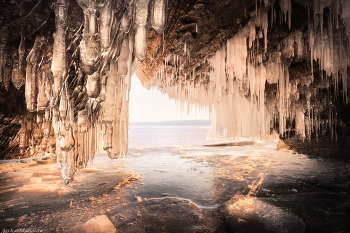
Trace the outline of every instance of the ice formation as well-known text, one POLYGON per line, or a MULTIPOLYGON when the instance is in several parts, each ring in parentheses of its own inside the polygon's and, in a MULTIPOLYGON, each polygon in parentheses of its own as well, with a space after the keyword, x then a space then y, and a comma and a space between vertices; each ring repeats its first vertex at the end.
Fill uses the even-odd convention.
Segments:
POLYGON ((54 44, 51 69, 53 74, 54 79, 53 94, 56 97, 59 93, 62 87, 63 79, 67 72, 66 61, 66 44, 65 42, 67 18, 69 4, 67 0, 57 0, 55 8, 55 19, 56 31, 54 37, 54 44))
POLYGON ((197 108, 208 108, 212 116, 212 125, 209 136, 223 135, 230 138, 245 137, 253 138, 262 137, 276 129, 282 137, 289 135, 293 124, 295 127, 295 134, 302 138, 311 138, 311 134, 319 135, 329 131, 335 138, 337 125, 341 123, 335 114, 333 100, 318 93, 318 89, 326 88, 328 92, 335 92, 334 98, 343 97, 344 103, 348 103, 348 84, 349 46, 345 32, 349 34, 349 1, 304 1, 306 8, 312 8, 312 14, 308 23, 308 30, 299 30, 292 27, 292 7, 291 0, 281 0, 277 2, 265 0, 263 5, 256 2, 256 12, 247 24, 210 57, 206 57, 191 69, 184 69, 190 62, 190 52, 186 43, 183 49, 167 55, 164 65, 160 65, 153 80, 146 81, 145 86, 159 88, 168 94, 170 98, 178 101, 181 109, 191 109, 193 105, 197 108), (277 43, 273 40, 273 45, 269 45, 268 34, 269 28, 279 24, 287 24, 289 29, 288 33, 282 40, 277 43), (305 60, 310 62, 311 72, 300 76, 291 65, 305 60), (329 106, 329 116, 327 120, 320 120, 324 105, 312 102, 319 94, 329 106), (277 85, 277 92, 272 100, 266 101, 266 93, 265 86, 277 85), (321 72, 316 83, 314 77, 315 65, 321 72), (306 99, 306 108, 298 102, 302 98, 306 99), (277 3, 280 7, 279 16, 275 9, 277 3), (345 28, 339 25, 339 18, 344 22, 345 28), (334 90, 328 89, 334 84, 334 90), (262 49, 259 44, 265 45, 262 49), (323 10, 328 7, 330 11, 323 10))
POLYGON ((75 171, 83 168, 92 161, 95 155, 104 149, 110 158, 114 159, 125 156, 128 152, 129 96, 132 75, 136 68, 137 60, 145 60, 147 51, 148 32, 152 27, 161 33, 164 29, 166 22, 167 0, 127 0, 123 1, 109 0, 96 1, 92 0, 77 0, 77 4, 82 8, 84 15, 84 23, 81 30, 76 31, 73 37, 69 34, 67 18, 71 2, 67 0, 55 0, 54 10, 55 16, 55 32, 52 39, 48 34, 42 33, 35 38, 34 45, 26 57, 26 38, 22 35, 18 50, 11 54, 7 53, 6 47, 8 34, 4 28, 1 32, 0 45, 0 77, 8 90, 10 80, 18 90, 25 82, 25 99, 28 112, 19 120, 21 127, 19 134, 21 153, 36 154, 42 156, 45 152, 49 151, 52 157, 57 156, 57 167, 61 174, 62 183, 67 184, 73 180, 75 171), (47 42, 53 40, 53 46, 47 42))
POLYGON ((242 23, 239 31, 232 31, 220 46, 215 46, 215 52, 203 55, 200 60, 192 53, 196 36, 206 31, 197 18, 185 27, 193 28, 191 33, 186 30, 181 44, 176 44, 172 50, 165 47, 168 0, 75 0, 54 0, 55 30, 53 35, 43 30, 30 34, 9 34, 6 27, 0 29, 0 80, 8 91, 12 84, 18 89, 25 84, 25 103, 28 111, 20 118, 20 148, 23 153, 43 155, 46 150, 57 157, 57 166, 61 173, 63 183, 67 184, 72 181, 76 170, 84 168, 100 150, 104 149, 110 158, 120 158, 128 153, 128 118, 130 79, 138 62, 147 59, 149 32, 152 27, 156 31, 159 44, 157 50, 164 59, 156 65, 156 56, 149 59, 155 74, 154 78, 144 82, 146 87, 157 87, 177 101, 180 110, 189 111, 193 107, 209 109, 212 116, 211 134, 234 138, 242 137, 261 138, 275 130, 282 136, 288 136, 293 129, 300 138, 318 137, 328 132, 336 139, 337 126, 343 123, 337 119, 335 100, 348 101, 348 86, 350 5, 349 0, 315 1, 304 0, 297 3, 290 0, 265 1, 255 1, 255 9, 247 15, 247 9, 243 10, 247 21, 242 23), (304 28, 293 24, 292 11, 294 4, 304 4, 309 13, 308 25, 304 28), (80 27, 71 26, 69 11, 74 4, 82 9, 80 27), (274 28, 283 24, 286 28, 276 41, 273 36, 274 28), (17 48, 9 52, 9 40, 18 37, 18 44, 10 44, 17 48), (324 95, 321 91, 329 93, 324 95))

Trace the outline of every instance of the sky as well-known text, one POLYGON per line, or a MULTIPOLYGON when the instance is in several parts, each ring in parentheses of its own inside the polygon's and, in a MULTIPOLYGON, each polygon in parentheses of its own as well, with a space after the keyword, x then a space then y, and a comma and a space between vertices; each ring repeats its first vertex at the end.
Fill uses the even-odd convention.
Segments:
POLYGON ((131 86, 129 108, 129 122, 154 122, 165 121, 184 120, 188 120, 209 119, 209 114, 204 114, 199 111, 196 112, 194 108, 190 111, 190 115, 185 112, 181 113, 178 109, 175 102, 169 99, 167 95, 161 93, 161 91, 153 89, 154 90, 148 90, 142 87, 141 83, 137 76, 134 74, 131 79, 131 86))

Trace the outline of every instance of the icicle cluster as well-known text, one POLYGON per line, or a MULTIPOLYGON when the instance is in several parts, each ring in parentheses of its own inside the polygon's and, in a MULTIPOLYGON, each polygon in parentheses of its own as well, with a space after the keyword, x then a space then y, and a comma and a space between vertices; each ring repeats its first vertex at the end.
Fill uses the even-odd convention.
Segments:
POLYGON ((277 128, 281 136, 288 136, 293 126, 296 136, 311 138, 311 134, 318 136, 328 131, 335 138, 338 122, 335 112, 334 100, 323 96, 318 90, 325 88, 331 93, 330 86, 334 86, 334 98, 341 94, 346 104, 348 100, 348 83, 347 68, 350 63, 349 58, 350 46, 344 32, 349 33, 349 10, 350 4, 346 1, 332 1, 323 2, 319 0, 305 6, 309 9, 312 5, 314 14, 309 21, 309 28, 306 33, 298 30, 292 30, 292 5, 290 0, 279 0, 280 12, 276 11, 276 2, 264 1, 264 6, 260 9, 256 8, 255 16, 221 48, 210 58, 199 62, 191 72, 185 72, 184 67, 190 61, 190 52, 186 43, 184 45, 185 60, 177 54, 170 54, 164 61, 164 65, 160 67, 154 78, 144 85, 159 88, 168 94, 170 98, 180 102, 182 108, 191 109, 193 105, 199 108, 208 107, 213 119, 209 136, 214 137, 218 134, 232 138, 241 137, 262 137, 277 128), (278 24, 288 24, 289 34, 273 46, 268 46, 268 27, 278 24), (311 72, 296 73, 292 63, 299 63, 304 61, 311 63, 311 72), (277 91, 272 100, 266 101, 266 85, 271 86, 277 84, 277 91), (317 76, 317 83, 314 77, 314 62, 321 72, 317 76), (322 111, 328 111, 329 118, 321 120, 322 111), (339 25, 339 17, 344 22, 346 31, 339 25), (323 12, 325 7, 332 9, 325 17, 323 12), (313 102, 321 97, 326 104, 313 102), (327 18, 328 22, 324 23, 323 18, 327 18), (264 44, 264 48, 259 48, 260 44, 264 44), (322 107, 330 105, 328 110, 322 107), (333 79, 333 83, 328 82, 333 79))
POLYGON ((21 152, 42 155, 47 151, 57 158, 57 167, 61 174, 62 182, 67 184, 73 180, 75 171, 83 168, 103 149, 107 152, 108 156, 113 159, 125 156, 128 151, 129 95, 132 75, 136 68, 137 61, 146 60, 147 50, 148 32, 152 27, 160 33, 164 31, 166 23, 167 0, 127 0, 123 1, 111 0, 77 0, 78 5, 83 9, 84 17, 83 31, 79 30, 73 38, 67 39, 69 0, 55 0, 55 32, 53 36, 53 46, 48 43, 51 39, 47 33, 37 36, 33 47, 25 59, 25 37, 21 38, 19 49, 13 54, 6 54, 7 33, 2 29, 0 41, 0 77, 7 90, 11 78, 14 86, 18 89, 25 83, 25 95, 26 105, 29 112, 21 119, 20 142, 21 152))

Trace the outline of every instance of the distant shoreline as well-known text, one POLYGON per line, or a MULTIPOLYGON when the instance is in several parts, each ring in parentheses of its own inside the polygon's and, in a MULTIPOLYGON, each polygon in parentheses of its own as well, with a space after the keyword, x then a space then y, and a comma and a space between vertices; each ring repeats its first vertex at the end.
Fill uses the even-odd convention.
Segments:
POLYGON ((205 125, 210 126, 210 121, 208 120, 182 120, 178 121, 169 121, 151 122, 134 122, 128 124, 132 125, 205 125))

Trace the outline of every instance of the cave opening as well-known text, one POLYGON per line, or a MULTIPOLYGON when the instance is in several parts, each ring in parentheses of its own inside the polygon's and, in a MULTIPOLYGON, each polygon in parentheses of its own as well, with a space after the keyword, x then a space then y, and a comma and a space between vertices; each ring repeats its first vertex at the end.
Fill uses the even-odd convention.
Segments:
POLYGON ((262 0, 258 1, 226 0, 13 0, 1 2, 0 21, 0 220, 2 231, 84 232, 349 232, 350 136, 349 78, 350 74, 350 0, 262 0), (152 105, 160 107, 163 97, 172 101, 183 114, 192 112, 185 120, 166 107, 152 109, 152 105), (148 100, 143 88, 156 90, 159 95, 148 100), (146 119, 146 112, 154 114, 146 119))

